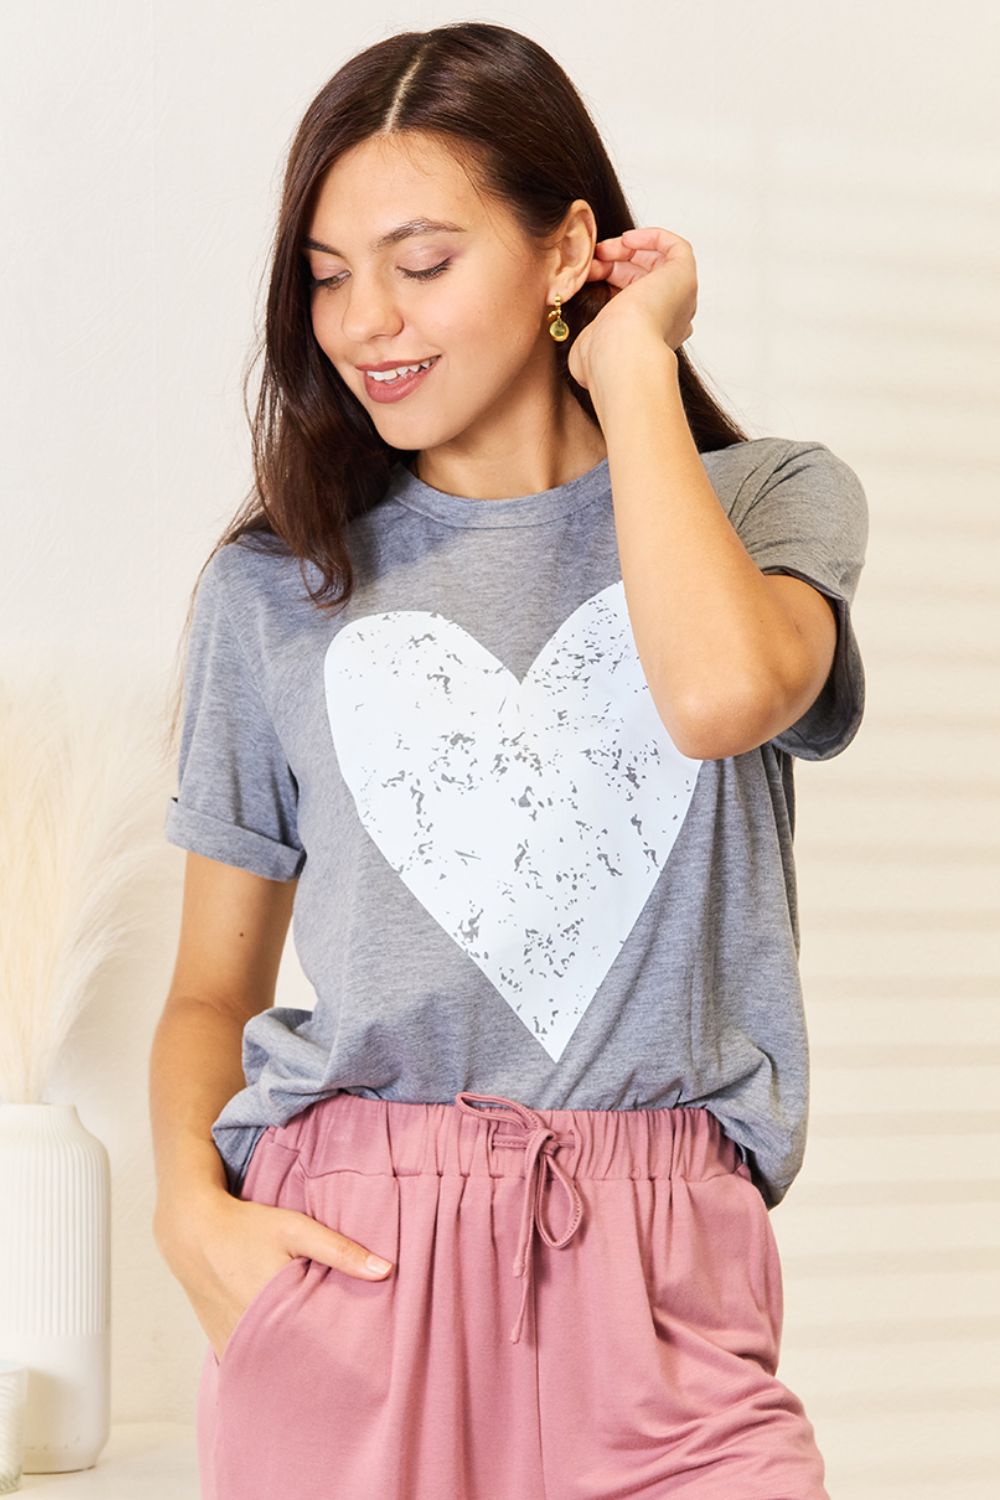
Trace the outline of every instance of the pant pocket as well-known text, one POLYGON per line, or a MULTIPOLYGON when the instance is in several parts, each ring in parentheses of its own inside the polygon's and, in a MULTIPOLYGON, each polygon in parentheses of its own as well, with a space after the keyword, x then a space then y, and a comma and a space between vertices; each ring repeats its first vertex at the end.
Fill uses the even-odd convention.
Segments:
POLYGON ((774 1376, 778 1365, 783 1316, 783 1285, 778 1247, 763 1198, 745 1170, 736 1170, 697 1180, 673 1184, 669 1229, 659 1248, 664 1251, 655 1267, 662 1308, 677 1313, 696 1335, 721 1356, 729 1355, 754 1364, 768 1376, 774 1376))
MULTIPOLYGON (((396 1320, 400 1306, 401 1282, 399 1182, 393 1174, 366 1174, 346 1169, 303 1175, 305 1211, 319 1223, 393 1263, 393 1271, 375 1280, 337 1267, 315 1263, 310 1268, 311 1318, 318 1337, 325 1343, 324 1366, 328 1374, 340 1375, 352 1386, 352 1400, 363 1407, 366 1402, 373 1408, 387 1396, 391 1380, 396 1320)), ((410 1288, 411 1278, 406 1276, 405 1287, 410 1288)))
POLYGON ((263 1315, 266 1309, 280 1302, 284 1283, 298 1281, 309 1262, 307 1257, 296 1256, 281 1267, 268 1279, 243 1310, 227 1341, 220 1359, 209 1345, 217 1370, 229 1369, 235 1351, 246 1336, 249 1328, 263 1315))
POLYGON ((741 1163, 733 1175, 742 1185, 742 1192, 748 1206, 748 1212, 758 1227, 758 1232, 750 1238, 751 1269, 754 1276, 758 1303, 772 1325, 776 1359, 782 1335, 784 1311, 783 1278, 779 1249, 770 1212, 758 1187, 753 1182, 747 1166, 741 1163))
MULTIPOLYGON (((275 1139, 275 1127, 269 1127, 258 1140, 242 1183, 239 1196, 242 1200, 307 1212, 303 1180, 297 1151, 275 1139)), ((253 1296, 236 1323, 219 1358, 210 1346, 213 1361, 218 1371, 228 1370, 248 1334, 263 1317, 271 1317, 280 1304, 286 1288, 290 1291, 302 1278, 309 1264, 308 1257, 294 1256, 276 1271, 253 1296)))

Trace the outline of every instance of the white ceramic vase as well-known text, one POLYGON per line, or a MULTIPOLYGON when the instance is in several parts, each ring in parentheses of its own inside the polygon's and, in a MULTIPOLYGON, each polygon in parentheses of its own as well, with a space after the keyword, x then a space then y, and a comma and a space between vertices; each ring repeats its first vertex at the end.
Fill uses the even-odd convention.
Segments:
POLYGON ((0 1103, 0 1359, 19 1362, 29 1369, 24 1431, 24 1473, 56 1473, 92 1467, 110 1436, 110 1170, 107 1148, 81 1123, 74 1104, 40 1103, 0 1103))

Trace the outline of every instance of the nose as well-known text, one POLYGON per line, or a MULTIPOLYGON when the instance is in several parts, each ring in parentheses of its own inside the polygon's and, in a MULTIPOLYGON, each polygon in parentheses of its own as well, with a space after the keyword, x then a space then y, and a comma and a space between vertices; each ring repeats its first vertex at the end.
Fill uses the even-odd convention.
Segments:
POLYGON ((345 337, 358 347, 369 347, 380 338, 393 338, 397 336, 404 321, 395 302, 391 288, 377 278, 365 280, 352 276, 340 293, 343 297, 342 330, 345 337))

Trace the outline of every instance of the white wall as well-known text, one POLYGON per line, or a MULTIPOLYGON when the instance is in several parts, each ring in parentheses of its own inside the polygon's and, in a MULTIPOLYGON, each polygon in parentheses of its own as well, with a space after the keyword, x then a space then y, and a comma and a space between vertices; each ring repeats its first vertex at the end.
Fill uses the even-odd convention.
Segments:
MULTIPOLYGON (((3 528, 7 556, 0 650, 8 679, 55 659, 102 680, 166 681, 194 574, 249 482, 249 446, 240 393, 284 151, 305 104, 348 55, 390 32, 473 16, 524 29, 553 51, 584 91, 642 221, 672 228, 693 242, 701 280, 692 356, 751 432, 823 440, 857 469, 870 496, 872 540, 854 615, 868 670, 867 723, 842 759, 797 768, 802 964, 813 1059, 811 1130, 803 1171, 773 1219, 785 1266, 784 1380, 800 1394, 815 1425, 836 1500, 975 1500, 995 1492, 1000 1314, 1000 1039, 997 504, 1000 313, 996 16, 991 5, 780 1, 502 6, 383 5, 367 24, 361 7, 202 0, 40 0, 1 10, 3 528)), ((112 972, 96 1018, 69 1053, 52 1097, 72 1100, 112 1153, 114 1176, 114 1419, 191 1419, 202 1331, 150 1241, 153 1177, 146 1095, 147 1051, 170 973, 184 855, 163 844, 163 918, 147 944, 112 972)), ((313 1003, 291 950, 284 961, 280 1003, 313 1003)))

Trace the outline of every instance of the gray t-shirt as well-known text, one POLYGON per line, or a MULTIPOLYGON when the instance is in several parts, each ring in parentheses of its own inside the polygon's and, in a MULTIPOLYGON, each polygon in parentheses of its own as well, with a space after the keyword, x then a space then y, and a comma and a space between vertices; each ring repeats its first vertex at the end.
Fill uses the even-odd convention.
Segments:
POLYGON ((266 553, 232 542, 213 558, 198 588, 187 664, 177 797, 169 799, 165 838, 182 847, 282 882, 298 877, 292 928, 297 954, 317 997, 313 1011, 277 1005, 251 1018, 242 1034, 246 1087, 227 1102, 211 1129, 236 1193, 261 1132, 340 1090, 405 1102, 451 1102, 460 1089, 509 1096, 541 1109, 709 1108, 738 1145, 769 1208, 781 1201, 804 1159, 809 1077, 794 865, 793 757, 826 760, 848 746, 863 719, 865 675, 849 612, 868 542, 868 502, 855 472, 821 443, 764 437, 700 455, 719 501, 758 567, 804 578, 836 602, 839 640, 829 680, 811 709, 777 738, 738 756, 702 761, 680 754, 657 714, 639 663, 623 593, 607 458, 567 485, 513 499, 479 500, 434 490, 398 463, 384 497, 348 529, 357 585, 348 607, 323 614, 307 598, 296 561, 274 540, 266 553))

